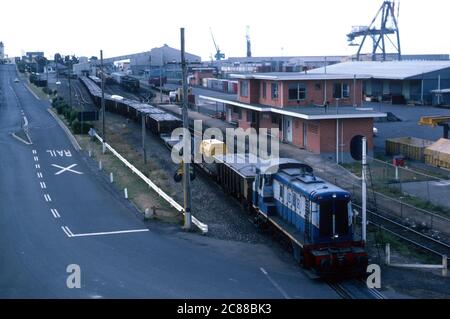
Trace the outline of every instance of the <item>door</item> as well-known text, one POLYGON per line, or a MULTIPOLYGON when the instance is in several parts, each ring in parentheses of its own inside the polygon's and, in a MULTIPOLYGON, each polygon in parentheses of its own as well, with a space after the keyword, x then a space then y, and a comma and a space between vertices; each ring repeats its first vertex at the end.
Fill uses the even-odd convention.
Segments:
POLYGON ((285 141, 292 143, 292 138, 293 132, 292 123, 293 121, 291 117, 284 117, 284 121, 283 126, 284 130, 283 133, 285 141))
POLYGON ((307 148, 307 123, 305 122, 303 122, 303 146, 306 150, 307 148))
POLYGON ((233 108, 229 107, 227 109, 227 121, 230 122, 232 121, 232 109, 233 108))

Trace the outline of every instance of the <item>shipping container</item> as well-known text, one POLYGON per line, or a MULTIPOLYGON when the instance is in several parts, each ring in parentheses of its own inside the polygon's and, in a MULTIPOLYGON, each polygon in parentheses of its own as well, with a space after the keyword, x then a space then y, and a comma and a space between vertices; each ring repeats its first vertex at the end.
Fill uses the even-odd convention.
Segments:
POLYGON ((386 155, 392 156, 393 155, 402 155, 411 160, 424 161, 424 154, 425 148, 433 144, 433 141, 426 140, 418 138, 412 137, 403 137, 399 138, 386 139, 386 155))
POLYGON ((425 149, 425 162, 430 165, 446 169, 450 169, 450 140, 442 138, 437 141, 425 149))
POLYGON ((111 76, 113 79, 117 84, 121 84, 122 80, 122 78, 126 76, 126 74, 124 73, 119 72, 115 72, 111 74, 111 76))

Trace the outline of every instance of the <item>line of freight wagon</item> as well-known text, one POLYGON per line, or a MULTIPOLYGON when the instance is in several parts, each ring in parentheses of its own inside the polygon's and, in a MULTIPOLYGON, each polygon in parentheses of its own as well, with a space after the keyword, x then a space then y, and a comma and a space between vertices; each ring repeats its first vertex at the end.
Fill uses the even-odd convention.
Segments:
MULTIPOLYGON (((181 120, 174 116, 166 112, 151 105, 124 98, 120 99, 116 98, 109 94, 104 94, 105 98, 105 107, 107 111, 125 116, 137 122, 141 117, 143 115, 145 119, 145 125, 151 132, 158 135, 160 134, 171 133, 174 129, 182 126, 181 120)), ((99 79, 93 76, 89 77, 81 76, 80 80, 88 90, 96 106, 99 108, 101 107, 101 89, 97 84, 99 79)))

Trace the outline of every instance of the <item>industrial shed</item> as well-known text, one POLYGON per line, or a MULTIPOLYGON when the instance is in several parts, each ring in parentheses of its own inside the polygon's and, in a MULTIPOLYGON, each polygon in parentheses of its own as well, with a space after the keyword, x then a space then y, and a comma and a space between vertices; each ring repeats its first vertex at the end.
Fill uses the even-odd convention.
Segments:
POLYGON ((385 102, 391 102, 397 104, 413 103, 418 104, 427 104, 429 105, 433 103, 433 95, 432 91, 450 88, 450 61, 387 61, 383 62, 379 61, 356 61, 336 64, 323 68, 315 69, 308 72, 311 73, 320 73, 359 74, 367 75, 369 78, 365 80, 363 88, 366 99, 374 101, 385 102))

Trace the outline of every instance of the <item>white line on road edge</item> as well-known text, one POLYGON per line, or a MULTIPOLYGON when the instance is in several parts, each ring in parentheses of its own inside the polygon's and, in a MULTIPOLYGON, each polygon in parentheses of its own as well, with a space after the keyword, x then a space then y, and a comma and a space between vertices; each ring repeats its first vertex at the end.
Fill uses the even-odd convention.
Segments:
POLYGON ((51 213, 53 214, 54 218, 59 218, 61 217, 57 210, 55 209, 51 209, 51 213))
POLYGON ((68 237, 73 237, 69 234, 71 233, 67 230, 65 229, 68 227, 65 226, 61 226, 62 229, 67 236, 68 237))
POLYGON ((131 233, 148 232, 149 230, 150 229, 145 229, 129 230, 119 231, 103 232, 91 233, 79 234, 75 234, 71 233, 70 229, 67 228, 69 227, 66 227, 69 232, 72 235, 69 237, 79 237, 96 236, 107 235, 122 234, 131 233))
POLYGON ((52 200, 49 194, 44 194, 44 199, 45 197, 46 202, 51 202, 52 200))
POLYGON ((68 137, 70 141, 75 149, 75 150, 79 151, 82 149, 81 147, 74 136, 61 120, 59 118, 57 115, 55 115, 51 109, 46 109, 57 122, 59 125, 64 131, 68 137))
POLYGON ((31 143, 27 141, 26 141, 20 137, 15 134, 16 133, 11 133, 11 136, 21 142, 27 145, 32 145, 32 143, 31 143))
POLYGON ((47 187, 45 183, 46 182, 40 182, 40 185, 42 189, 46 189, 47 187))
POLYGON ((38 178, 41 179, 43 178, 43 176, 41 172, 38 172, 37 175, 38 178))
POLYGON ((32 150, 32 152, 35 156, 37 153, 37 151, 36 150, 32 150))
POLYGON ((40 100, 40 99, 31 89, 28 85, 29 84, 24 84, 24 85, 33 96, 38 100, 40 100))
POLYGON ((40 169, 40 165, 38 164, 35 165, 36 169, 40 169))
POLYGON ((266 276, 275 288, 282 294, 285 299, 291 299, 285 291, 271 278, 265 269, 261 267, 260 269, 262 273, 266 276))
POLYGON ((34 161, 36 162, 40 161, 39 160, 38 156, 34 156, 34 161))

